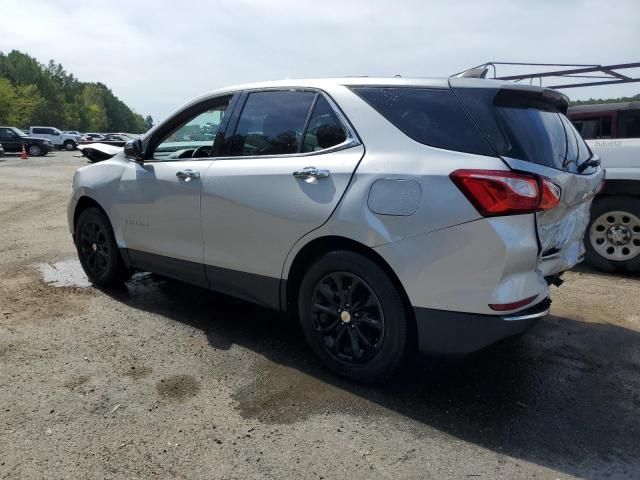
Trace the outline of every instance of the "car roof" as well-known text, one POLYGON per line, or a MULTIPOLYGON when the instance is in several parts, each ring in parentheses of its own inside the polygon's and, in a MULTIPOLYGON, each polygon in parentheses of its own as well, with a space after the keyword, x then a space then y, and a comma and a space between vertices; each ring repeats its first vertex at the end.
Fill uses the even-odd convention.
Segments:
MULTIPOLYGON (((386 86, 391 87, 398 86, 436 88, 447 88, 451 85, 465 87, 488 87, 513 86, 513 83, 500 80, 468 78, 434 77, 380 77, 358 76, 350 76, 348 77, 322 78, 288 79, 257 82, 234 85, 214 90, 202 96, 203 97, 246 90, 277 88, 318 88, 334 86, 386 86)), ((533 88, 542 90, 539 86, 533 88)))
POLYGON ((234 85, 210 91, 193 99, 180 107, 176 112, 212 97, 247 90, 278 88, 307 88, 324 89, 337 86, 371 86, 440 88, 445 89, 452 87, 498 88, 502 87, 541 91, 546 89, 539 87, 526 85, 520 85, 501 80, 470 78, 437 77, 432 78, 412 77, 385 77, 352 76, 348 77, 291 79, 258 82, 234 85))

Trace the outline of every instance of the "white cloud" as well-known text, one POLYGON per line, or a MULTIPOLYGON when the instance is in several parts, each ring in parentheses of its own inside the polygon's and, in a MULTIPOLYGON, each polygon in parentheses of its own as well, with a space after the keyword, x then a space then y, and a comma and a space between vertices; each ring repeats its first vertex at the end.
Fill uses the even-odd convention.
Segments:
MULTIPOLYGON (((5 0, 0 28, 0 51, 16 49, 29 53, 43 62, 54 59, 83 81, 102 81, 135 110, 159 119, 194 96, 220 86, 269 79, 320 76, 363 75, 444 76, 488 60, 570 63, 611 63, 639 61, 640 27, 640 3, 635 0, 622 0, 610 5, 600 1, 436 1, 373 0, 356 2, 330 0, 296 1, 221 0, 216 2, 182 0, 85 2, 69 1, 5 0)), ((573 98, 629 96, 640 91, 640 84, 565 91, 573 98)))

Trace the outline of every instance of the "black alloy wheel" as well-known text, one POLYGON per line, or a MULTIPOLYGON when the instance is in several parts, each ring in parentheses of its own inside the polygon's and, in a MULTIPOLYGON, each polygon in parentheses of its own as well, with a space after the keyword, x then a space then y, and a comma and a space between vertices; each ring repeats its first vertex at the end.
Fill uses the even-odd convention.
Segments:
POLYGON ((125 265, 118 249, 111 225, 105 213, 98 208, 90 207, 81 212, 76 223, 75 234, 76 247, 80 261, 84 271, 92 283, 101 287, 118 287, 133 273, 125 265))
POLYGON ((346 272, 336 272, 326 276, 319 281, 314 290, 312 304, 313 326, 319 336, 327 354, 339 361, 350 363, 363 363, 372 359, 379 351, 384 340, 385 330, 384 314, 379 300, 371 288, 364 280, 353 274, 346 272))
POLYGON ((90 277, 100 278, 107 271, 109 264, 109 245, 106 234, 98 223, 89 221, 82 224, 82 228, 79 232, 78 245, 79 252, 84 264, 90 273, 90 277))
POLYGON ((372 259, 350 250, 336 250, 325 253, 308 268, 300 284, 298 295, 298 316, 306 341, 319 359, 333 372, 362 383, 376 383, 385 381, 402 367, 414 351, 414 343, 410 337, 411 314, 402 298, 402 292, 380 265, 372 259))

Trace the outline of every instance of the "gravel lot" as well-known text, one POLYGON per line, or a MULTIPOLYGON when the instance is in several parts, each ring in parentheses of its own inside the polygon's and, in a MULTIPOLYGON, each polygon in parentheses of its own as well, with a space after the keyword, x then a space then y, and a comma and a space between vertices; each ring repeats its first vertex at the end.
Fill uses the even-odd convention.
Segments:
POLYGON ((308 352, 297 329, 270 311, 183 284, 140 273, 121 291, 105 292, 89 287, 81 274, 67 226, 65 212, 72 174, 84 161, 62 151, 41 159, 0 158, 0 478, 351 478, 640 478, 640 278, 607 276, 584 270, 567 274, 565 285, 553 291, 552 315, 519 340, 461 358, 421 358, 389 386, 372 388, 351 384, 329 375, 308 352))

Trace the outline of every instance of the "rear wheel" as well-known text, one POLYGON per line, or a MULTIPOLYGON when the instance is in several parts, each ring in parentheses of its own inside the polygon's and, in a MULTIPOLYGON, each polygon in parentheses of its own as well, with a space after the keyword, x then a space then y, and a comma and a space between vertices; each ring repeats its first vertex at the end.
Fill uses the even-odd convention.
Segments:
POLYGON ((596 268, 606 272, 623 271, 640 271, 640 198, 629 196, 607 196, 596 199, 592 207, 590 223, 587 229, 586 250, 586 262, 596 268))
POLYGON ((316 355, 334 372, 360 382, 369 383, 385 380, 400 368, 407 356, 408 349, 408 316, 402 300, 395 286, 383 270, 372 260, 350 251, 334 251, 324 255, 310 267, 301 284, 299 295, 299 317, 306 340, 316 355))
POLYGON ((109 220, 103 212, 97 208, 91 207, 84 210, 79 217, 76 225, 75 242, 80 262, 90 281, 99 287, 112 287, 121 285, 130 275, 121 258, 109 220))

